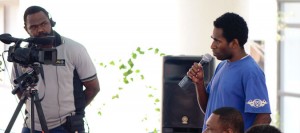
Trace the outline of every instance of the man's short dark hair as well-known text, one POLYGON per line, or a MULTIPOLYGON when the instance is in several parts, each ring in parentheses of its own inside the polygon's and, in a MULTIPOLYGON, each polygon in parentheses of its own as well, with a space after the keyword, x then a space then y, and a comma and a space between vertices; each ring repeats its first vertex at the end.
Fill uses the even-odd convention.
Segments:
POLYGON ((242 115, 238 110, 232 107, 222 107, 220 108, 219 108, 214 111, 213 110, 213 114, 219 115, 219 121, 223 127, 224 128, 231 128, 236 131, 242 133, 244 132, 244 123, 242 115))
POLYGON ((248 36, 248 29, 246 21, 240 16, 238 14, 232 13, 227 12, 218 18, 214 21, 214 27, 223 29, 223 35, 226 39, 229 43, 230 42, 234 39, 237 39, 239 42, 240 47, 242 47, 243 48, 245 43, 247 42, 248 36))
POLYGON ((279 129, 271 125, 255 125, 251 127, 245 132, 248 133, 282 133, 279 129))
POLYGON ((24 23, 26 26, 26 20, 27 16, 41 11, 45 13, 48 18, 49 18, 49 13, 43 8, 39 6, 31 6, 29 7, 25 10, 23 18, 24 19, 24 23))

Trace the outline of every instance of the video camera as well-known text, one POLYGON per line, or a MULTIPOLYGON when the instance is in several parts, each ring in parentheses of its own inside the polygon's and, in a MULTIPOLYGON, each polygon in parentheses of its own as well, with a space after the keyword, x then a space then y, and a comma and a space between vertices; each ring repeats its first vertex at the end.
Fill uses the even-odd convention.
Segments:
POLYGON ((23 66, 33 65, 33 63, 49 64, 55 65, 57 60, 57 50, 54 48, 41 48, 41 46, 50 44, 54 41, 54 36, 38 37, 32 37, 25 39, 15 38, 13 37, 9 34, 5 33, 0 35, 0 40, 4 43, 6 44, 15 43, 15 45, 9 47, 7 60, 10 62, 14 62, 18 63, 23 66), (24 48, 20 47, 21 42, 27 42, 29 43, 28 47, 24 48))

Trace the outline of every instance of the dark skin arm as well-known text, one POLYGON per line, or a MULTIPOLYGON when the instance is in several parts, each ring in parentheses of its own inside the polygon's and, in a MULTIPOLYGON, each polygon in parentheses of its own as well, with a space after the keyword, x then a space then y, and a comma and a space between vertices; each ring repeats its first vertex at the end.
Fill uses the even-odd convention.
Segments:
POLYGON ((198 103, 200 106, 200 108, 204 114, 207 106, 208 98, 204 84, 204 74, 203 69, 201 64, 195 63, 194 63, 192 67, 191 67, 187 73, 187 74, 194 84, 196 89, 198 103))
POLYGON ((16 94, 17 94, 18 98, 21 99, 22 95, 21 91, 18 90, 16 94))
POLYGON ((261 114, 257 114, 256 118, 253 124, 253 125, 264 124, 270 124, 271 123, 271 119, 270 114, 266 113, 259 113, 261 114))
POLYGON ((86 106, 89 105, 94 98, 100 90, 98 78, 96 78, 90 81, 84 82, 83 81, 83 85, 84 85, 86 89, 84 91, 86 98, 86 106))

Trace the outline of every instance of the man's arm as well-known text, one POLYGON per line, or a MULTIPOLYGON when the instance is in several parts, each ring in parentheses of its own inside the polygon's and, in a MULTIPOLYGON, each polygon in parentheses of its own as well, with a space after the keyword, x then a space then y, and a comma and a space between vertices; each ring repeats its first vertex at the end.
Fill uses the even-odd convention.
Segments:
POLYGON ((204 86, 204 82, 200 83, 196 83, 195 85, 197 94, 198 103, 200 106, 203 113, 205 113, 207 105, 208 99, 208 95, 207 97, 206 91, 204 86))
POLYGON ((197 96, 198 103, 203 113, 205 113, 207 105, 208 99, 208 98, 204 84, 204 74, 203 69, 201 65, 202 64, 194 63, 194 65, 190 69, 187 74, 191 80, 192 80, 195 85, 197 96))
POLYGON ((262 124, 270 124, 271 123, 271 119, 270 114, 266 113, 259 113, 261 114, 257 114, 256 118, 253 124, 253 125, 262 124))
POLYGON ((23 93, 22 93, 19 89, 16 93, 19 99, 20 100, 22 96, 23 93))
POLYGON ((99 78, 97 78, 93 79, 94 80, 84 82, 83 84, 85 87, 86 88, 84 92, 85 93, 86 101, 86 106, 89 105, 94 98, 100 90, 98 79, 99 78))

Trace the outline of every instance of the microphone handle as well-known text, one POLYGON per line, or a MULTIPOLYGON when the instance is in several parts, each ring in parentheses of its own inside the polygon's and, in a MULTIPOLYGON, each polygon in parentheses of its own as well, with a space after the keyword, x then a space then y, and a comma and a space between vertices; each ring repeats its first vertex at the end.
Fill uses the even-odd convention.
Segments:
POLYGON ((184 77, 178 84, 182 89, 186 89, 190 87, 193 83, 191 79, 186 75, 184 77))
MULTIPOLYGON (((182 89, 188 89, 193 83, 191 79, 186 75, 185 76, 178 84, 182 89)), ((203 66, 207 64, 207 62, 202 60, 197 64, 201 64, 203 66)))

